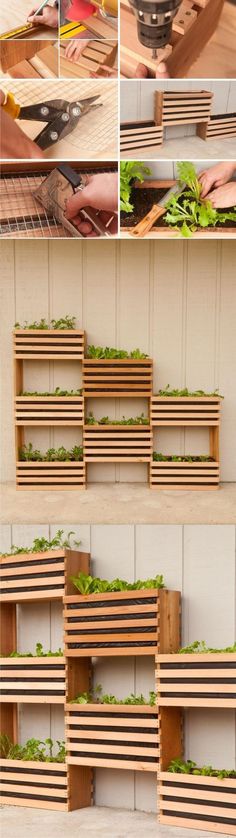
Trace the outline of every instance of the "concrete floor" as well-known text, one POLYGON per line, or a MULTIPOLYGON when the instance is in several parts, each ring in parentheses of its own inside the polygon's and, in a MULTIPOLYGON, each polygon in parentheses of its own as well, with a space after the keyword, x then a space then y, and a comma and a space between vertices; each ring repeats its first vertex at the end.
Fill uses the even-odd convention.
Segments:
MULTIPOLYGON (((2 807, 2 834, 10 838, 31 838, 32 834, 36 838, 40 838, 43 833, 51 838, 95 838, 143 838, 144 834, 148 838, 182 838, 183 831, 178 828, 172 828, 158 825, 155 814, 147 814, 142 812, 93 807, 69 813, 59 813, 34 809, 14 807, 2 807)), ((209 838, 209 832, 185 829, 183 838, 209 838)))
MULTIPOLYGON (((161 147, 149 148, 144 148, 138 151, 139 159, 146 160, 151 159, 156 160, 160 159, 183 160, 183 145, 184 149, 185 159, 198 160, 214 159, 221 160, 231 159, 235 160, 236 156, 236 138, 212 140, 204 141, 200 138, 196 136, 188 136, 172 139, 165 139, 164 143, 161 147)), ((123 152, 120 159, 134 159, 134 152, 123 152)))
POLYGON ((79 523, 101 523, 105 524, 126 523, 197 524, 236 524, 236 483, 223 483, 218 491, 166 491, 150 490, 146 484, 120 483, 91 484, 86 490, 69 492, 16 491, 15 483, 2 484, 0 500, 0 523, 58 523, 62 516, 64 524, 79 523))

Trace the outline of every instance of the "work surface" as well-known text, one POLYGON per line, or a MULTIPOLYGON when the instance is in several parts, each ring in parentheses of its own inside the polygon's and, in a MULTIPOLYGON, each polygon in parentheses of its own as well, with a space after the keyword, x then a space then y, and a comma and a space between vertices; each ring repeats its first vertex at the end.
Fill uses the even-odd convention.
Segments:
POLYGON ((204 79, 215 78, 236 78, 236 51, 235 47, 236 41, 236 6, 234 6, 226 0, 218 27, 212 38, 202 52, 199 58, 193 65, 187 74, 188 78, 204 79))
MULTIPOLYGON (((33 0, 12 0, 8 3, 2 0, 0 10, 0 35, 12 29, 20 26, 26 24, 27 20, 27 17, 35 5, 33 0)), ((34 35, 32 31, 28 37, 32 38, 49 39, 57 37, 57 29, 50 28, 42 26, 34 32, 36 33, 34 35)), ((50 0, 49 5, 53 5, 52 0, 50 0)))
MULTIPOLYGON (((11 85, 11 90, 18 102, 23 106, 58 98, 63 98, 71 102, 95 95, 100 95, 102 107, 88 113, 80 119, 78 124, 74 131, 55 145, 44 152, 44 157, 54 159, 87 160, 108 160, 116 159, 117 153, 118 87, 116 81, 111 80, 100 81, 96 80, 86 81, 65 81, 51 82, 34 80, 36 81, 14 81, 11 85)), ((44 123, 24 120, 19 121, 20 126, 30 138, 34 139, 43 127, 44 123)), ((7 91, 7 86, 3 86, 7 91)))

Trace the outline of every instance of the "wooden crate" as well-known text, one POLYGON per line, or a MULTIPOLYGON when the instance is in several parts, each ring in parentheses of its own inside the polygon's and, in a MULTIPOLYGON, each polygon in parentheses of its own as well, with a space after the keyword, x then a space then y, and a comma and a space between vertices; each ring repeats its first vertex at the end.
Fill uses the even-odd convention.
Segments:
POLYGON ((150 589, 146 590, 99 594, 86 596, 76 595, 65 597, 64 621, 66 656, 71 657, 92 656, 156 655, 158 651, 176 651, 179 633, 180 596, 178 592, 163 590, 150 589))
POLYGON ((97 425, 84 425, 84 438, 83 442, 84 450, 84 463, 150 463, 152 448, 152 431, 150 426, 146 425, 97 425))
POLYGON ((60 42, 60 73, 61 77, 76 78, 88 78, 92 71, 102 76, 103 70, 103 65, 113 67, 115 62, 118 48, 117 41, 97 41, 90 40, 77 60, 73 61, 65 57, 65 50, 67 45, 66 40, 60 42))
POLYGON ((202 126, 202 130, 198 132, 202 139, 206 140, 213 139, 221 138, 225 139, 230 138, 236 138, 236 113, 231 114, 226 114, 211 116, 210 121, 206 125, 202 126))
POLYGON ((15 398, 15 424, 18 426, 49 426, 53 425, 74 426, 83 426, 84 418, 84 399, 82 395, 80 396, 21 396, 17 395, 15 398))
POLYGON ((52 809, 62 811, 69 811, 68 772, 67 766, 63 763, 51 763, 2 759, 0 770, 1 781, 0 785, 1 795, 1 803, 9 805, 23 806, 33 808, 52 809))
POLYGON ((165 397, 154 395, 151 399, 151 424, 158 427, 165 426, 187 426, 191 427, 208 426, 219 427, 220 419, 221 399, 216 396, 192 397, 173 397, 169 396, 165 397))
POLYGON ((104 359, 89 359, 85 358, 83 362, 83 392, 85 397, 100 398, 117 397, 128 398, 145 397, 149 398, 152 392, 153 376, 153 361, 149 358, 140 360, 132 359, 114 359, 110 360, 104 359))
POLYGON ((91 704, 87 705, 67 704, 66 709, 67 750, 68 754, 67 760, 69 765, 83 765, 97 767, 157 772, 159 765, 159 735, 158 712, 156 707, 125 705, 107 705, 91 704))
POLYGON ((236 708, 236 653, 183 654, 163 655, 158 656, 156 675, 156 688, 158 695, 158 705, 165 707, 189 707, 236 708))
POLYGON ((210 490, 218 489, 220 479, 219 462, 215 461, 204 462, 200 462, 152 461, 150 469, 150 484, 152 488, 156 488, 164 490, 210 490))
POLYGON ((165 92, 156 91, 155 96, 155 119, 157 124, 164 127, 187 124, 204 123, 208 123, 211 112, 213 92, 203 91, 189 91, 185 92, 177 91, 163 91, 165 92))
MULTIPOLYGON (((89 555, 80 551, 63 549, 59 549, 36 553, 23 553, 12 556, 0 556, 0 602, 5 603, 14 603, 35 600, 61 600, 65 593, 72 594, 73 586, 69 579, 70 575, 80 571, 89 572, 89 555)), ((16 648, 13 640, 12 648, 5 647, 2 651, 7 655, 16 648)), ((7 618, 6 613, 5 631, 9 629, 7 618)), ((12 621, 12 615, 9 616, 9 626, 12 621)), ((2 633, 4 630, 4 619, 3 621, 2 633)))
POLYGON ((120 152, 121 154, 128 151, 140 150, 148 148, 158 148, 163 142, 163 129, 162 125, 156 125, 155 121, 150 120, 146 121, 131 122, 121 123, 120 128, 120 152))
POLYGON ((43 330, 17 329, 14 333, 14 355, 15 359, 28 360, 83 360, 84 354, 84 332, 80 330, 43 330))
POLYGON ((77 490, 85 486, 85 463, 82 461, 56 461, 52 462, 28 461, 17 461, 16 466, 16 486, 18 490, 50 490, 54 491, 77 490))
POLYGON ((211 777, 174 774, 166 771, 161 773, 159 789, 160 801, 160 823, 171 826, 186 827, 215 832, 224 833, 228 835, 236 835, 236 779, 221 780, 211 777))
POLYGON ((65 696, 65 658, 57 656, 55 657, 23 657, 19 658, 1 657, 1 692, 0 701, 5 703, 18 702, 22 703, 59 704, 64 704, 65 696))

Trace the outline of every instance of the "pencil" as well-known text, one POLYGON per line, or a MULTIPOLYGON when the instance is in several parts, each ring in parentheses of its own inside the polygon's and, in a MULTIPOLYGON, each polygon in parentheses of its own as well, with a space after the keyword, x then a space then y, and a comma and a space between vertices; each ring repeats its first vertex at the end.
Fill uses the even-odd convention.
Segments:
POLYGON ((43 0, 43 1, 35 13, 35 16, 39 15, 40 13, 46 5, 48 2, 48 0, 43 0))

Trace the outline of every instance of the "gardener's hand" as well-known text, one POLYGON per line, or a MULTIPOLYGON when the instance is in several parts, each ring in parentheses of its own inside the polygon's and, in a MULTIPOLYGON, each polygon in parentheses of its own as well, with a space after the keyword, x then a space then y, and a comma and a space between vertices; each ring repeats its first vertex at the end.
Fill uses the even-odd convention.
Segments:
POLYGON ((93 229, 92 224, 88 221, 83 220, 80 215, 80 210, 84 207, 90 207, 99 211, 99 218, 106 226, 111 218, 109 230, 114 236, 117 232, 118 228, 118 219, 116 215, 118 211, 118 175, 115 173, 106 173, 90 176, 88 184, 83 190, 76 193, 68 200, 65 214, 68 219, 73 220, 73 223, 85 237, 96 237, 97 233, 93 229))
POLYGON ((38 24, 53 28, 58 28, 58 11, 57 7, 46 6, 40 15, 36 15, 37 10, 40 4, 39 2, 38 6, 34 7, 29 14, 27 19, 29 23, 38 23, 38 24))
MULTIPOLYGON (((151 72, 144 64, 140 63, 139 63, 136 70, 135 74, 135 78, 151 78, 154 76, 151 72)), ((162 60, 157 66, 155 74, 155 78, 158 79, 166 79, 170 78, 166 65, 162 60)))
POLYGON ((80 41, 76 40, 71 40, 66 47, 65 52, 65 57, 70 60, 74 62, 77 62, 81 54, 88 45, 89 44, 89 40, 84 40, 80 41))
POLYGON ((209 192, 215 187, 217 188, 222 186, 228 182, 232 177, 236 168, 236 161, 231 162, 229 161, 224 161, 207 170, 200 173, 198 177, 202 185, 201 198, 209 197, 209 192))
MULTIPOLYGON (((1 159, 41 158, 44 156, 40 148, 30 139, 29 139, 19 127, 12 117, 0 107, 1 126, 0 127, 0 155, 1 159)), ((4 92, 0 90, 0 105, 3 105, 5 101, 5 96, 4 92)))
POLYGON ((207 198, 211 201, 212 205, 215 209, 222 209, 236 206, 236 181, 232 181, 222 186, 217 188, 208 194, 207 198))

